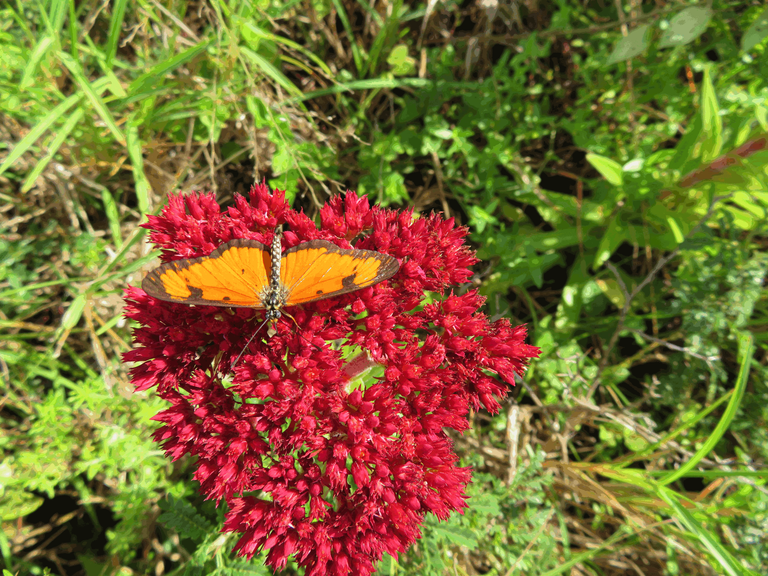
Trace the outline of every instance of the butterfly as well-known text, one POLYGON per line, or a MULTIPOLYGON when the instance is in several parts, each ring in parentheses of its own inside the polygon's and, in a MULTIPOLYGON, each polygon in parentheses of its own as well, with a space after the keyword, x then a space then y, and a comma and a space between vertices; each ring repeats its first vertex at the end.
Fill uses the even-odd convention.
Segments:
POLYGON ((374 251, 358 249, 344 249, 326 240, 311 240, 282 251, 282 230, 279 226, 275 231, 270 249, 260 242, 249 239, 235 239, 220 245, 210 255, 168 262, 149 272, 142 282, 142 289, 151 296, 160 300, 187 304, 253 308, 266 311, 265 319, 260 328, 269 321, 271 333, 283 312, 283 308, 346 294, 381 282, 393 276, 399 270, 399 261, 392 256, 374 251))

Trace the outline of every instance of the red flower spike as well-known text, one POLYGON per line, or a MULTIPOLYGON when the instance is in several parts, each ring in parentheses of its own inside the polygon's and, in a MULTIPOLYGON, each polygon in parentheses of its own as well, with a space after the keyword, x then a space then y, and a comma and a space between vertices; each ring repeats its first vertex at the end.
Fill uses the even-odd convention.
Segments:
POLYGON ((174 461, 186 454, 197 455, 196 478, 205 497, 226 501, 229 507, 223 530, 241 533, 236 549, 246 558, 268 549, 267 564, 281 570, 292 555, 308 576, 370 575, 384 552, 396 557, 417 539, 426 512, 443 519, 464 508, 470 470, 460 467, 444 429, 466 430, 468 410, 483 406, 492 412, 539 349, 525 344, 526 329, 503 320, 491 323, 479 310, 484 300, 475 289, 458 296, 450 289, 469 280, 476 257, 463 241, 468 231, 435 214, 414 219, 413 211, 385 211, 352 192, 332 198, 321 210, 319 230, 309 218, 286 205, 284 192, 259 184, 226 211, 220 209, 213 194, 173 195, 160 216, 150 216, 146 226, 164 261, 207 255, 229 239, 247 238, 270 244, 276 225, 287 223, 282 242, 285 248, 317 238, 348 248, 372 249, 396 257, 401 269, 389 280, 356 292, 288 309, 297 322, 281 317, 272 339, 263 334, 253 340, 232 372, 229 368, 264 317, 264 311, 178 304, 153 299, 137 288, 126 288, 126 316, 141 325, 134 332, 134 349, 124 355, 137 391, 154 387, 171 405, 154 418, 162 424, 153 436, 174 461), (346 358, 329 343, 340 338, 362 350, 346 358), (358 381, 375 363, 383 368, 382 378, 358 381), (427 290, 443 296, 417 312, 427 290), (268 500, 243 494, 268 493, 268 500))

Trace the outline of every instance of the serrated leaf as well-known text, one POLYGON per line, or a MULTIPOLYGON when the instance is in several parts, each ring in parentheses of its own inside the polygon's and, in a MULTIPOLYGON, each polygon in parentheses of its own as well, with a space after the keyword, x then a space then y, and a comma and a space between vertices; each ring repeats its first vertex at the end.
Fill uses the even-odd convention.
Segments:
POLYGON ((649 43, 649 37, 650 24, 643 24, 631 31, 627 36, 623 37, 618 41, 606 63, 608 65, 622 61, 629 60, 641 54, 647 50, 649 43))
POLYGON ((685 9, 676 15, 670 21, 669 26, 663 33, 659 46, 663 48, 665 47, 680 46, 688 44, 700 36, 706 29, 712 16, 712 11, 704 7, 693 6, 685 9))
POLYGON ((762 41, 768 34, 768 8, 766 8, 750 26, 745 32, 741 41, 741 49, 746 52, 750 50, 762 41))
POLYGON ((586 158, 591 165, 610 183, 615 186, 621 186, 623 182, 622 169, 621 165, 612 159, 595 154, 587 154, 586 158))

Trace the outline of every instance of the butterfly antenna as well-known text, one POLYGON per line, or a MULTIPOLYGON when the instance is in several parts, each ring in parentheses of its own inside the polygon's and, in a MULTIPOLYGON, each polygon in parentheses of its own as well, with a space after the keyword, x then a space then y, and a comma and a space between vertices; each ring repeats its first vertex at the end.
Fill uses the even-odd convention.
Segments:
POLYGON ((286 312, 282 310, 282 314, 290 318, 294 323, 299 331, 298 333, 300 337, 306 341, 310 346, 314 346, 314 347, 319 349, 320 348, 301 334, 301 328, 295 318, 286 312))
POLYGON ((266 318, 253 334, 250 338, 237 357, 230 367, 230 371, 233 371, 235 367, 244 353, 248 348, 250 344, 254 339, 259 332, 269 320, 266 318))

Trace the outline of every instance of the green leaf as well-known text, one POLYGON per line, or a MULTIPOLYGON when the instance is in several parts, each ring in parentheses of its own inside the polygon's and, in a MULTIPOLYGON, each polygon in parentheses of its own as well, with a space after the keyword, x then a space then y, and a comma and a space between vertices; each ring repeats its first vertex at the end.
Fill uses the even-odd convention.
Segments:
POLYGON ((53 44, 53 39, 49 36, 43 36, 35 47, 27 62, 22 78, 19 84, 19 90, 25 90, 33 85, 35 80, 34 79, 40 62, 45 55, 48 49, 53 44))
POLYGON ((743 34, 741 42, 741 49, 746 52, 753 48, 763 41, 768 35, 768 8, 766 8, 743 34))
POLYGON ((126 135, 127 139, 126 146, 133 169, 133 176, 139 209, 142 215, 146 214, 149 208, 149 192, 151 188, 144 171, 142 148, 138 133, 138 129, 133 120, 133 115, 129 120, 126 135))
POLYGON ((617 43, 605 64, 610 65, 622 61, 629 60, 645 52, 649 45, 651 24, 642 24, 627 34, 627 36, 621 38, 617 43))
POLYGON ((387 62, 393 68, 392 73, 397 76, 401 76, 413 74, 415 70, 415 59, 409 56, 408 50, 408 46, 404 44, 400 44, 395 46, 387 58, 387 62))
POLYGON ((24 193, 30 190, 34 185, 37 179, 42 173, 54 157, 56 153, 66 140, 74 128, 84 115, 84 111, 79 107, 76 111, 69 116, 63 126, 57 131, 55 136, 49 145, 46 155, 42 158, 28 175, 22 185, 21 190, 24 193))
POLYGON ((111 14, 108 37, 106 47, 105 67, 112 68, 112 61, 116 53, 119 41, 120 31, 121 33, 126 8, 127 4, 127 0, 116 0, 111 3, 111 14))
POLYGON ((90 81, 86 77, 79 63, 67 53, 59 51, 57 55, 60 61, 69 69, 75 81, 88 99, 97 113, 104 122, 115 138, 121 145, 125 145, 125 137, 113 117, 100 95, 94 88, 90 81))
POLYGON ((626 297, 622 290, 617 280, 610 278, 606 278, 604 279, 596 279, 595 282, 603 293, 611 302, 614 306, 620 310, 622 310, 626 302, 626 297))
POLYGON ((587 161, 611 184, 614 186, 621 186, 623 183, 622 169, 621 165, 612 159, 595 154, 589 153, 586 157, 587 161))
POLYGON ((751 334, 740 333, 738 337, 739 345, 740 366, 734 392, 718 424, 701 447, 690 459, 677 470, 659 480, 660 485, 666 485, 684 476, 698 464, 703 458, 707 457, 726 432, 737 411, 742 399, 749 375, 750 367, 754 351, 753 338, 751 334))
POLYGON ((683 10, 672 18, 669 23, 669 27, 664 31, 659 45, 661 48, 686 45, 700 36, 706 29, 712 16, 712 12, 709 8, 696 6, 692 6, 683 10))
POLYGON ((213 39, 207 39, 168 59, 163 59, 156 65, 147 72, 140 76, 130 84, 128 92, 132 98, 148 90, 152 91, 159 85, 163 83, 164 76, 185 65, 207 49, 213 39))
POLYGON ((241 53, 259 67, 263 74, 272 80, 294 96, 299 97, 302 95, 301 90, 295 85, 279 70, 270 62, 260 54, 246 47, 240 47, 241 53))
POLYGON ((627 231, 625 226, 617 214, 609 223, 600 241, 595 257, 592 268, 596 270, 601 267, 606 260, 608 260, 621 243, 627 239, 627 231))
POLYGON ((83 97, 79 93, 71 96, 58 105, 45 116, 13 149, 0 167, 0 176, 17 160, 25 153, 29 150, 36 140, 53 124, 60 118, 74 105, 83 97))
MULTIPOLYGON (((727 550, 720 542, 717 536, 699 523, 693 515, 680 502, 681 496, 670 489, 660 486, 657 491, 658 495, 674 510, 675 515, 688 530, 697 537, 704 546, 715 558, 729 576, 756 576, 754 572, 742 566, 727 550)), ((697 507, 694 502, 687 500, 692 506, 697 507)))
POLYGON ((109 224, 110 231, 115 245, 118 249, 122 245, 122 241, 118 208, 116 203, 110 191, 105 187, 101 188, 102 195, 102 199, 109 224))
POLYGON ((703 136, 701 160, 705 164, 711 162, 719 156, 722 150, 723 141, 722 130, 722 119, 719 113, 719 108, 717 98, 711 77, 711 65, 705 66, 701 94, 701 113, 703 130, 702 133, 703 136))
POLYGON ((471 549, 476 548, 478 541, 475 532, 469 529, 448 524, 437 524, 432 526, 431 530, 439 537, 443 539, 449 543, 467 547, 471 549))

